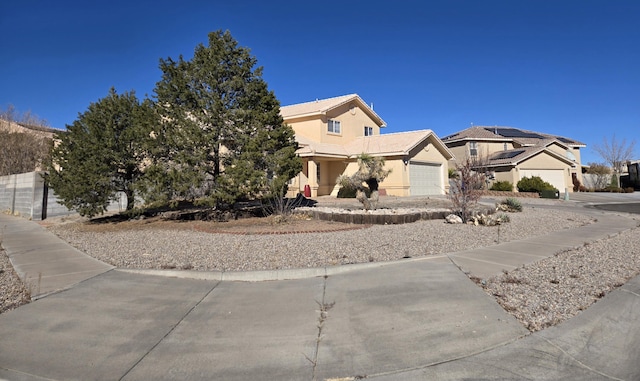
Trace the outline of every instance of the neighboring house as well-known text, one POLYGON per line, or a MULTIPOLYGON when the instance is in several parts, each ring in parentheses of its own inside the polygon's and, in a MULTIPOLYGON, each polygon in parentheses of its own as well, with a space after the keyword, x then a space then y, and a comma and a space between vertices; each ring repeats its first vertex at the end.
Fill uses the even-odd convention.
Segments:
POLYGON ((563 137, 509 127, 487 126, 474 126, 441 139, 453 153, 458 162, 467 158, 477 159, 485 170, 489 172, 491 181, 509 181, 516 187, 519 180, 525 177, 539 176, 562 192, 566 189, 572 192, 575 178, 582 183, 582 168, 579 149, 587 146, 583 143, 563 137))
POLYGON ((21 133, 25 133, 34 135, 53 139, 55 133, 62 131, 60 130, 43 126, 24 124, 2 119, 0 117, 0 131, 6 131, 12 133, 18 132, 21 133))
POLYGON ((422 130, 398 133, 384 134, 379 133, 387 124, 356 94, 337 97, 281 107, 281 113, 285 122, 293 128, 299 148, 297 152, 303 161, 303 171, 291 181, 289 189, 291 195, 304 191, 305 186, 309 186, 312 197, 327 195, 336 196, 340 187, 336 182, 337 177, 342 174, 350 175, 357 171, 357 157, 362 153, 385 158, 386 162, 385 167, 393 171, 380 185, 381 192, 398 196, 444 194, 448 188, 448 161, 453 159, 453 154, 431 130, 422 130))

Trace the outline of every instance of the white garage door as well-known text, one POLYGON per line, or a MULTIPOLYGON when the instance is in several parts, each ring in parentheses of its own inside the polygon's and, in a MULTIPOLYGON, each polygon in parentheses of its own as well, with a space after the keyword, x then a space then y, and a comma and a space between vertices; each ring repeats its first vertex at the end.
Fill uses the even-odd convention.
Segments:
POLYGON ((538 176, 555 187, 557 189, 563 193, 567 185, 565 184, 564 171, 562 170, 521 170, 520 173, 521 178, 526 177, 538 176))
POLYGON ((410 196, 444 194, 444 187, 442 181, 442 165, 418 162, 409 162, 410 180, 410 196))

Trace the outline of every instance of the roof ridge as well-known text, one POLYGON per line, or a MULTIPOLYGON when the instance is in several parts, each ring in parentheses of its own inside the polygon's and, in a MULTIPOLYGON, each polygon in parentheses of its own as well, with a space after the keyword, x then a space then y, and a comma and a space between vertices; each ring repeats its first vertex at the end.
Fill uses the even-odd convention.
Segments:
POLYGON ((356 93, 353 93, 349 94, 338 96, 331 97, 327 98, 323 98, 321 99, 317 98, 314 100, 298 103, 293 103, 295 104, 281 106, 281 108, 286 107, 298 106, 303 105, 321 102, 335 100, 339 98, 348 98, 356 96, 358 97, 360 96, 356 93))
POLYGON ((419 133, 423 133, 428 132, 433 133, 433 130, 431 129, 423 129, 419 130, 403 131, 387 133, 377 135, 365 136, 367 137, 384 136, 395 135, 404 134, 419 133))

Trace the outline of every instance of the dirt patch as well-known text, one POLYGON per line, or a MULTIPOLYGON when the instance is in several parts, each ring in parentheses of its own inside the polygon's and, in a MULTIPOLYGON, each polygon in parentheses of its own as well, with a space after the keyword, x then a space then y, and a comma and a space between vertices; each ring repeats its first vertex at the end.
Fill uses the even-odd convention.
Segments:
POLYGON ((370 227, 370 225, 357 225, 328 221, 315 220, 303 215, 294 215, 282 221, 274 216, 266 217, 261 217, 242 218, 225 222, 181 220, 167 220, 160 217, 143 218, 132 220, 125 220, 114 218, 104 218, 93 220, 85 220, 81 219, 61 221, 48 221, 46 227, 60 223, 72 223, 77 231, 86 232, 109 232, 155 230, 188 230, 222 234, 260 235, 277 234, 290 234, 307 233, 330 232, 359 229, 370 227))

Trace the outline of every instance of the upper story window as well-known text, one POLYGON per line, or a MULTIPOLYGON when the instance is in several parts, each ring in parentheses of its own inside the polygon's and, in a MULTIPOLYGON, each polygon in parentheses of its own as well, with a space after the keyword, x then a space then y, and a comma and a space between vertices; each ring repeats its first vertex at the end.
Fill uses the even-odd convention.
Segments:
POLYGON ((341 132, 341 128, 340 121, 334 120, 328 120, 328 132, 338 134, 342 133, 341 132))
POLYGON ((372 136, 373 134, 373 127, 369 127, 365 126, 364 129, 364 136, 372 136))
POLYGON ((470 142, 469 145, 469 152, 471 157, 477 157, 478 155, 478 146, 477 142, 470 142))

